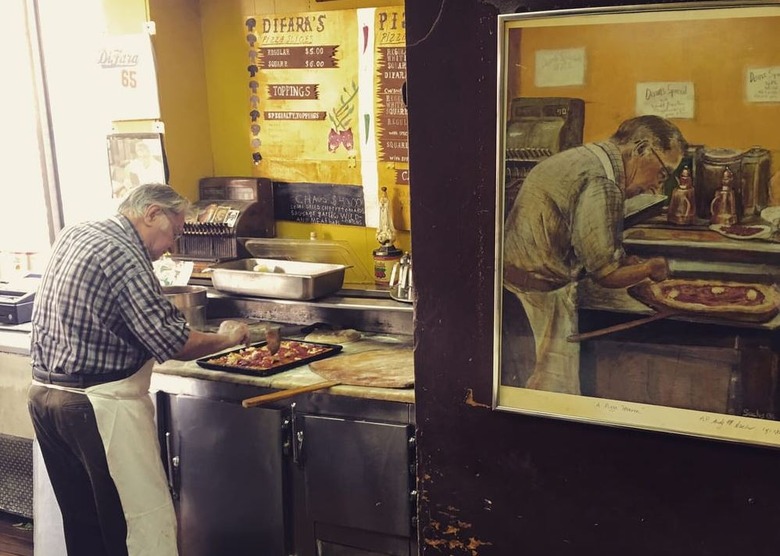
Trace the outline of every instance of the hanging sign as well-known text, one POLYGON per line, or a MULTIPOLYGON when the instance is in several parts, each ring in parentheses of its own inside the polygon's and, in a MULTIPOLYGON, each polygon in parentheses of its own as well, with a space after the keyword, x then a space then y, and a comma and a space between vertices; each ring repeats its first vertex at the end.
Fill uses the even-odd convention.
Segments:
POLYGON ((156 75, 151 39, 147 33, 130 35, 111 35, 105 37, 104 42, 97 55, 97 63, 104 77, 103 81, 108 100, 109 114, 111 121, 160 119, 160 113, 156 75))

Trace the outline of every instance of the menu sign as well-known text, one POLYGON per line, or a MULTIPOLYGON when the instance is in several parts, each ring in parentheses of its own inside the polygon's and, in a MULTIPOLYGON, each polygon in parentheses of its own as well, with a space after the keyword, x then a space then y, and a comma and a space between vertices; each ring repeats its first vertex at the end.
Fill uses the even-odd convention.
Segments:
POLYGON ((246 20, 247 40, 250 47, 250 95, 249 118, 250 142, 258 174, 282 181, 355 184, 361 180, 356 162, 360 146, 354 139, 357 123, 357 34, 346 31, 357 28, 355 10, 345 10, 288 15, 258 16, 246 20))
POLYGON ((406 68, 406 60, 405 11, 403 6, 398 7, 378 8, 375 15, 375 54, 376 144, 379 183, 387 187, 393 208, 393 223, 397 229, 411 230, 409 187, 408 140, 408 115, 402 92, 407 75, 406 68))
POLYGON ((258 49, 258 68, 263 69, 317 69, 338 67, 336 56, 337 45, 329 45, 327 46, 311 46, 269 47, 262 47, 258 49))
MULTIPOLYGON (((406 78, 404 7, 389 7, 250 17, 245 22, 249 50, 247 123, 256 175, 287 183, 326 184, 330 187, 356 185, 365 198, 356 207, 368 214, 336 217, 345 223, 375 225, 379 186, 387 186, 393 198, 406 200, 393 205, 402 209, 394 218, 397 229, 409 229, 408 206, 408 137, 407 114, 401 91, 406 78), (405 189, 395 195, 395 186, 405 189)), ((333 212, 312 211, 306 207, 289 211, 288 217, 294 220, 312 217, 314 222, 334 222, 333 212)))

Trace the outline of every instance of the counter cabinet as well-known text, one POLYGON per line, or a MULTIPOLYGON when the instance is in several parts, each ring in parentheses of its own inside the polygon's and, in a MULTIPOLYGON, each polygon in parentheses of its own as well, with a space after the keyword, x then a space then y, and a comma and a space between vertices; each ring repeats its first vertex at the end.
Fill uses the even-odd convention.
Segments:
POLYGON ((162 453, 179 519, 180 550, 181 556, 205 556, 214 554, 323 556, 332 555, 416 555, 414 413, 412 404, 313 393, 273 405, 244 409, 240 401, 268 391, 244 385, 218 383, 186 377, 167 376, 155 394, 162 453))
MULTIPOLYGON (((581 356, 581 376, 583 395, 727 414, 776 420, 780 418, 780 336, 773 330, 674 320, 664 320, 583 342, 581 356)), ((585 311, 583 332, 624 322, 626 317, 600 311, 585 311)))

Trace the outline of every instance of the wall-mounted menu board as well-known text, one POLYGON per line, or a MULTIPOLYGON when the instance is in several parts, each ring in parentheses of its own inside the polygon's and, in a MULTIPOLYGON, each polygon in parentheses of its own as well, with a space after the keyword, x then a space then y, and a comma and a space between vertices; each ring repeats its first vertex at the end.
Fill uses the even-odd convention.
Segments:
POLYGON ((307 223, 318 223, 365 226, 365 218, 362 188, 358 186, 338 185, 315 183, 294 183, 274 182, 274 210, 276 219, 307 223))
POLYGON ((256 174, 282 182, 337 185, 361 185, 364 199, 364 225, 376 226, 379 187, 388 186, 395 207, 394 222, 398 229, 410 229, 407 112, 400 92, 406 76, 404 11, 402 7, 390 7, 256 16, 245 19, 246 40, 249 47, 247 120, 252 158, 256 174))

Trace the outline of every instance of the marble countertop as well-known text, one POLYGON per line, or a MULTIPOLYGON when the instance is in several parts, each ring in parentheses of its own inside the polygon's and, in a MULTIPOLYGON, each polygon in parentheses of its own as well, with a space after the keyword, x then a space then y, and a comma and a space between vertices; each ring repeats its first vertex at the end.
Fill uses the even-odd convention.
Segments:
MULTIPOLYGON (((157 373, 266 388, 284 390, 311 385, 325 380, 315 373, 306 365, 268 376, 255 376, 202 368, 194 361, 183 361, 171 360, 164 363, 155 365, 154 370, 157 373)), ((332 387, 326 392, 330 394, 406 403, 414 403, 414 388, 387 388, 340 385, 332 387)), ((394 347, 409 347, 413 344, 411 337, 396 335, 364 335, 364 339, 354 342, 344 343, 342 353, 332 356, 334 360, 343 355, 375 349, 394 347)))

